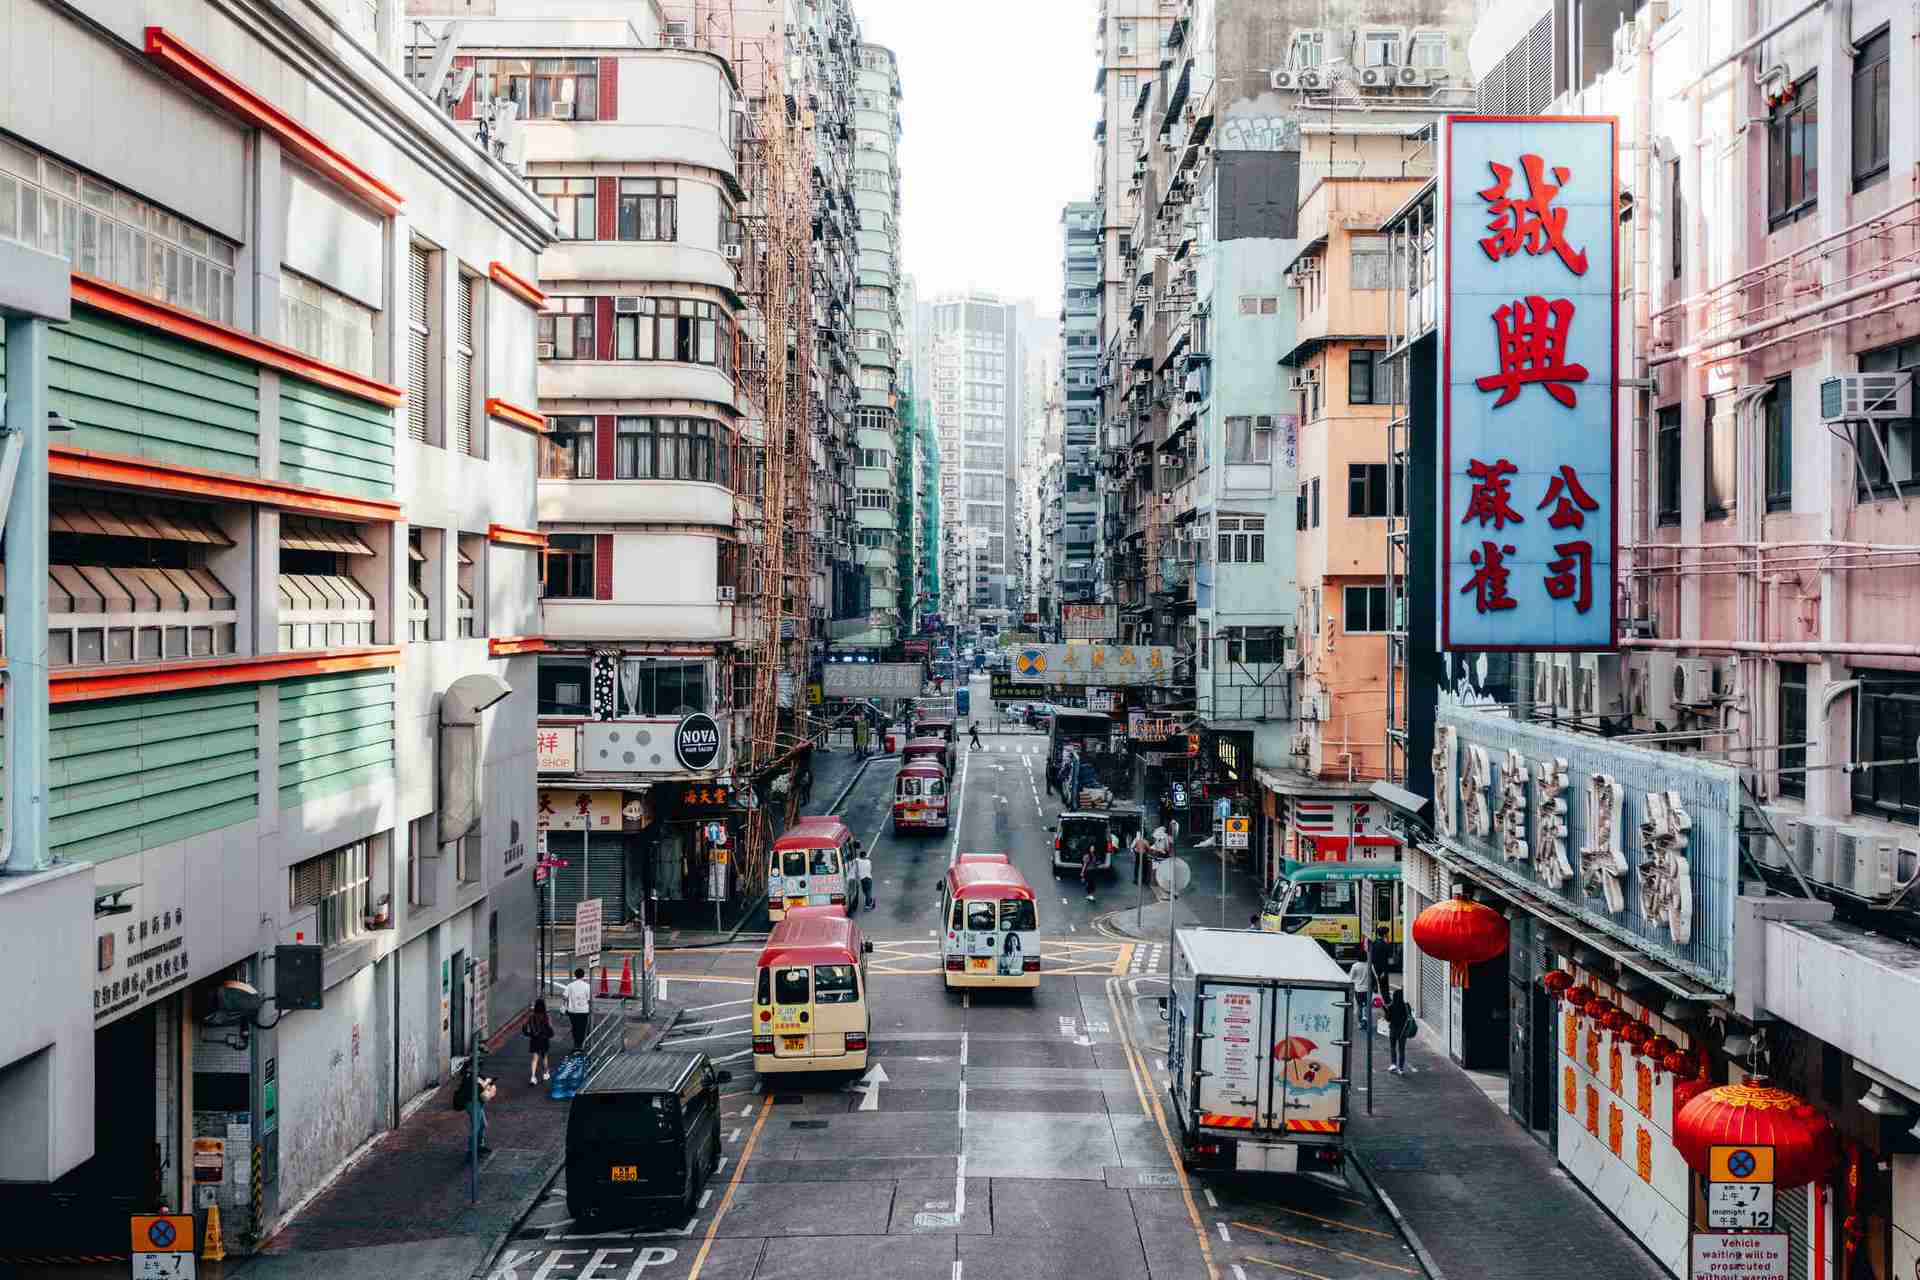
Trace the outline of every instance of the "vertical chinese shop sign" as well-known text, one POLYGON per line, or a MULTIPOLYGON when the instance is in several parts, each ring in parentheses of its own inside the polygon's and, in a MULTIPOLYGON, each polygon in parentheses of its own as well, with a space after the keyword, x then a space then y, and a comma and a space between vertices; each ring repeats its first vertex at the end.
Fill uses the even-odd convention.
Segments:
POLYGON ((1446 301, 1442 319, 1441 647, 1471 650, 1611 649, 1615 635, 1618 284, 1616 264, 1616 120, 1590 117, 1454 117, 1446 120, 1443 179, 1446 301))

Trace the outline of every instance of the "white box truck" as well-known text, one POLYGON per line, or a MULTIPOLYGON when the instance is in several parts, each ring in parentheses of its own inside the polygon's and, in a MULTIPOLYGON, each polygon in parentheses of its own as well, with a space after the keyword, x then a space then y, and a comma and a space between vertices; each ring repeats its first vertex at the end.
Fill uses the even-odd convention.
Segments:
POLYGON ((1194 927, 1176 932, 1168 1003, 1170 1095, 1179 1126, 1183 1164, 1249 1171, 1339 1174, 1344 1154, 1352 1026, 1351 993, 1346 974, 1314 939, 1299 935, 1194 927))

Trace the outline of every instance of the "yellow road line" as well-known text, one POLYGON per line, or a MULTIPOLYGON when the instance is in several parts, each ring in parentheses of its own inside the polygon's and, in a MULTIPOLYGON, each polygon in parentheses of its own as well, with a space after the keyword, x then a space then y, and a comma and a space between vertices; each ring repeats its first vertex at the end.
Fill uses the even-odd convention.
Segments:
POLYGON ((1392 1232, 1346 1223, 1312 1214, 1275 1203, 1269 1203, 1265 1207, 1341 1229, 1397 1241, 1399 1237, 1392 1232))
POLYGON ((1110 971, 1110 976, 1124 976, 1130 968, 1134 953, 1136 944, 1127 943, 1121 945, 1110 971))
POLYGON ((1233 1221, 1233 1226, 1290 1243, 1330 1253, 1407 1275, 1417 1276, 1423 1274, 1414 1268, 1385 1261, 1284 1233, 1260 1227, 1240 1221, 1233 1221))
POLYGON ((773 1097, 769 1093, 765 1098, 759 1115, 742 1151, 724 1196, 706 1233, 686 1280, 698 1280, 718 1230, 734 1199, 737 1189, 773 1105, 773 1097))
POLYGON ((1285 1264, 1254 1256, 1246 1255, 1243 1260, 1295 1275, 1307 1277, 1311 1280, 1330 1280, 1329 1277, 1285 1264))
POLYGON ((1136 1090, 1144 1110, 1153 1115, 1171 1159, 1187 1211, 1201 1251, 1209 1280, 1218 1280, 1218 1272, 1214 1264, 1208 1234, 1199 1216, 1188 1177, 1170 1133, 1155 1090, 1150 1087, 1152 1077, 1133 1045, 1130 1027, 1118 1002, 1113 985, 1107 985, 1108 1001, 1136 1090))

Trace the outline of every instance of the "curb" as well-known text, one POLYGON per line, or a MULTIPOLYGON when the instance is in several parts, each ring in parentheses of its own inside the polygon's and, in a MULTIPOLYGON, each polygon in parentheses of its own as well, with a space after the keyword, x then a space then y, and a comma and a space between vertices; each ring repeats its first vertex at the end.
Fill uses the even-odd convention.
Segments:
POLYGON ((884 758, 876 754, 861 760, 847 782, 825 812, 830 815, 841 807, 863 776, 867 767, 877 759, 884 758))
POLYGON ((1369 1191, 1387 1212, 1430 1280, 1447 1280, 1446 1276, 1395 1202, 1380 1186, 1362 1154, 1349 1144, 1347 1152, 1349 1162, 1369 1191))
MULTIPOLYGON (((480 1266, 472 1273, 471 1280, 486 1280, 514 1231, 546 1194, 565 1166, 566 1154, 564 1140, 556 1156, 552 1159, 532 1191, 515 1206, 509 1222, 489 1240, 480 1266)), ((675 1009, 671 1017, 650 1034, 639 1052, 649 1052, 658 1047, 678 1022, 683 1010, 675 1009)))

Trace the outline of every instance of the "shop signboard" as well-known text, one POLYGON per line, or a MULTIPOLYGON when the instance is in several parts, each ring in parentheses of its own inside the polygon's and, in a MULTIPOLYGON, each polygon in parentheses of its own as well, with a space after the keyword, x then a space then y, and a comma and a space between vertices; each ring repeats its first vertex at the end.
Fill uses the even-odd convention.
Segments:
POLYGON ((1692 1280, 1789 1280, 1790 1236, 1784 1232, 1738 1232, 1711 1231, 1692 1233, 1690 1256, 1692 1280))
POLYGON ((730 746, 729 723, 701 712, 679 717, 658 717, 588 722, 578 727, 580 740, 577 764, 579 772, 651 775, 676 775, 691 772, 709 772, 726 767, 730 746))
POLYGON ((1725 763, 1565 732, 1444 700, 1439 711, 1434 764, 1434 826, 1444 846, 1522 892, 1666 963, 1718 992, 1732 990, 1733 913, 1738 881, 1739 774, 1725 763))
POLYGON ((1089 711, 1107 712, 1111 713, 1114 709, 1114 694, 1111 690, 1089 687, 1086 691, 1086 706, 1089 711))
POLYGON ((1441 644, 1448 650, 1602 650, 1614 647, 1615 611, 1618 316, 1616 122, 1615 118, 1455 116, 1444 121, 1441 174, 1443 300, 1439 397, 1442 407, 1440 593, 1441 644))
POLYGON ((905 663, 827 663, 822 668, 822 691, 826 697, 847 699, 910 698, 920 695, 925 671, 921 662, 905 663))
POLYGON ((96 918, 95 971, 92 975, 94 1024, 101 1027, 153 1000, 182 988, 190 978, 190 934, 188 926, 187 887, 178 861, 147 855, 142 873, 120 863, 111 877, 103 871, 96 877, 97 886, 123 875, 139 882, 112 886, 111 901, 119 910, 96 918))
POLYGON ((1018 681, 1010 674, 992 673, 990 677, 990 691, 992 698, 997 700, 1020 699, 1043 700, 1053 695, 1056 687, 1047 684, 1018 681))
POLYGON ((621 815, 624 797, 620 792, 541 788, 538 793, 537 830, 545 831, 621 830, 623 823, 621 815))
POLYGON ((1172 683, 1174 652, 1166 646, 1115 645, 1097 642, 1080 642, 1072 644, 1028 645, 1014 650, 1012 676, 1019 682, 1055 687, 1155 685, 1172 683))
POLYGON ((1060 605, 1061 634, 1064 640, 1096 640, 1111 641, 1118 636, 1117 605, 1110 603, 1080 603, 1060 605))
POLYGON ((577 725, 541 725, 536 731, 536 772, 572 773, 577 769, 579 730, 577 725))

